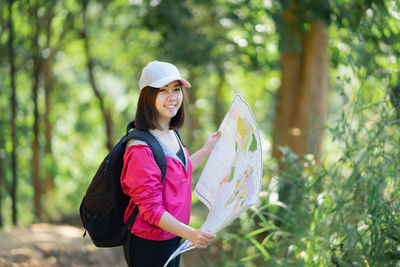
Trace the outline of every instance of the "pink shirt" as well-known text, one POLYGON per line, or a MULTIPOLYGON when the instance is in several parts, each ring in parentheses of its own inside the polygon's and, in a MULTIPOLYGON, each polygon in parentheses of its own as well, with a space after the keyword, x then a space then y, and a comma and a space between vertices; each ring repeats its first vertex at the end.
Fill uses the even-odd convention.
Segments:
POLYGON ((158 227, 161 216, 166 211, 184 224, 189 224, 191 204, 191 196, 192 166, 189 159, 188 152, 184 149, 186 157, 187 167, 182 164, 178 158, 166 153, 166 162, 167 166, 165 178, 162 184, 160 182, 161 176, 161 172, 153 157, 151 150, 147 145, 134 145, 127 148, 124 157, 124 165, 121 176, 121 184, 123 192, 131 197, 130 202, 125 212, 124 221, 126 221, 137 204, 139 207, 139 213, 136 218, 131 232, 139 237, 152 240, 168 240, 176 236, 158 227))

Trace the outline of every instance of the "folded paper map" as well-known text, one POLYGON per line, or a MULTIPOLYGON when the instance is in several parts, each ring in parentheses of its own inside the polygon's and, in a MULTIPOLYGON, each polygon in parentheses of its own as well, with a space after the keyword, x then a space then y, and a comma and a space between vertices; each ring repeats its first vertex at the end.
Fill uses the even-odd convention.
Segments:
MULTIPOLYGON (((209 213, 204 223, 201 228, 210 230, 216 233, 226 226, 258 201, 259 195, 261 189, 262 171, 262 147, 256 122, 250 107, 238 94, 233 101, 219 128, 222 133, 220 138, 213 149, 203 170, 194 191, 195 196, 208 207, 209 213)), ((186 239, 182 244, 171 256, 164 266, 166 266, 173 258, 182 253, 195 248, 191 242, 186 239)))

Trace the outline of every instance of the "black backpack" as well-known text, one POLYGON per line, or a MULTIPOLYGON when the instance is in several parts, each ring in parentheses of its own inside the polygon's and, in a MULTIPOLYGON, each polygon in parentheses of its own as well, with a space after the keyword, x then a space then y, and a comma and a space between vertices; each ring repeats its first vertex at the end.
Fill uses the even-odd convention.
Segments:
POLYGON ((83 225, 86 230, 84 236, 88 232, 95 246, 100 247, 113 247, 123 245, 126 237, 132 227, 138 211, 137 205, 125 224, 123 221, 125 210, 129 203, 130 199, 128 195, 124 194, 121 187, 120 178, 123 166, 123 158, 128 140, 137 139, 145 142, 149 145, 155 160, 161 171, 161 183, 163 182, 166 171, 166 160, 165 155, 160 145, 153 135, 146 131, 139 130, 134 128, 134 121, 127 125, 127 133, 113 148, 111 152, 105 157, 93 178, 89 186, 80 206, 80 214, 83 225))

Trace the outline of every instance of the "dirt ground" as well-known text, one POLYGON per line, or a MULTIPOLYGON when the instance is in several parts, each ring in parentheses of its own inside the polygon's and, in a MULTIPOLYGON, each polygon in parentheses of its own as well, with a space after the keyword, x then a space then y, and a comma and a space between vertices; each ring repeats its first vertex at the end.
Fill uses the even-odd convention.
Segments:
POLYGON ((122 267, 126 267, 126 265, 121 247, 113 248, 96 248, 91 242, 89 236, 82 238, 84 230, 74 226, 43 224, 35 224, 27 228, 16 228, 9 230, 0 231, 0 267, 39 267, 68 266, 75 267, 92 266, 107 267, 111 266, 122 267))
MULTIPOLYGON (((77 267, 85 267, 89 266, 104 267, 127 267, 124 258, 122 247, 110 248, 97 248, 93 245, 89 236, 82 238, 84 232, 83 228, 69 225, 39 224, 34 224, 29 227, 19 228, 15 228, 0 231, 0 267, 77 267)), ((186 253, 181 260, 181 267, 194 266, 202 266, 201 263, 207 255, 206 250, 195 250, 186 253)))

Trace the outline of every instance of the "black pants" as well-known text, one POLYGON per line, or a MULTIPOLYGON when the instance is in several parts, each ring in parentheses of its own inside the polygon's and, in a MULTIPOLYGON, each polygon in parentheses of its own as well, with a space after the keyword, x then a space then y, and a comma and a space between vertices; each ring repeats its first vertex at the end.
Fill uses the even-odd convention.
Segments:
MULTIPOLYGON (((123 247, 125 259, 127 262, 129 267, 162 267, 166 262, 170 256, 179 246, 180 241, 181 237, 176 237, 172 239, 163 241, 159 241, 144 239, 136 236, 130 233, 123 247)), ((168 267, 179 267, 180 255, 171 261, 168 265, 168 267)))

